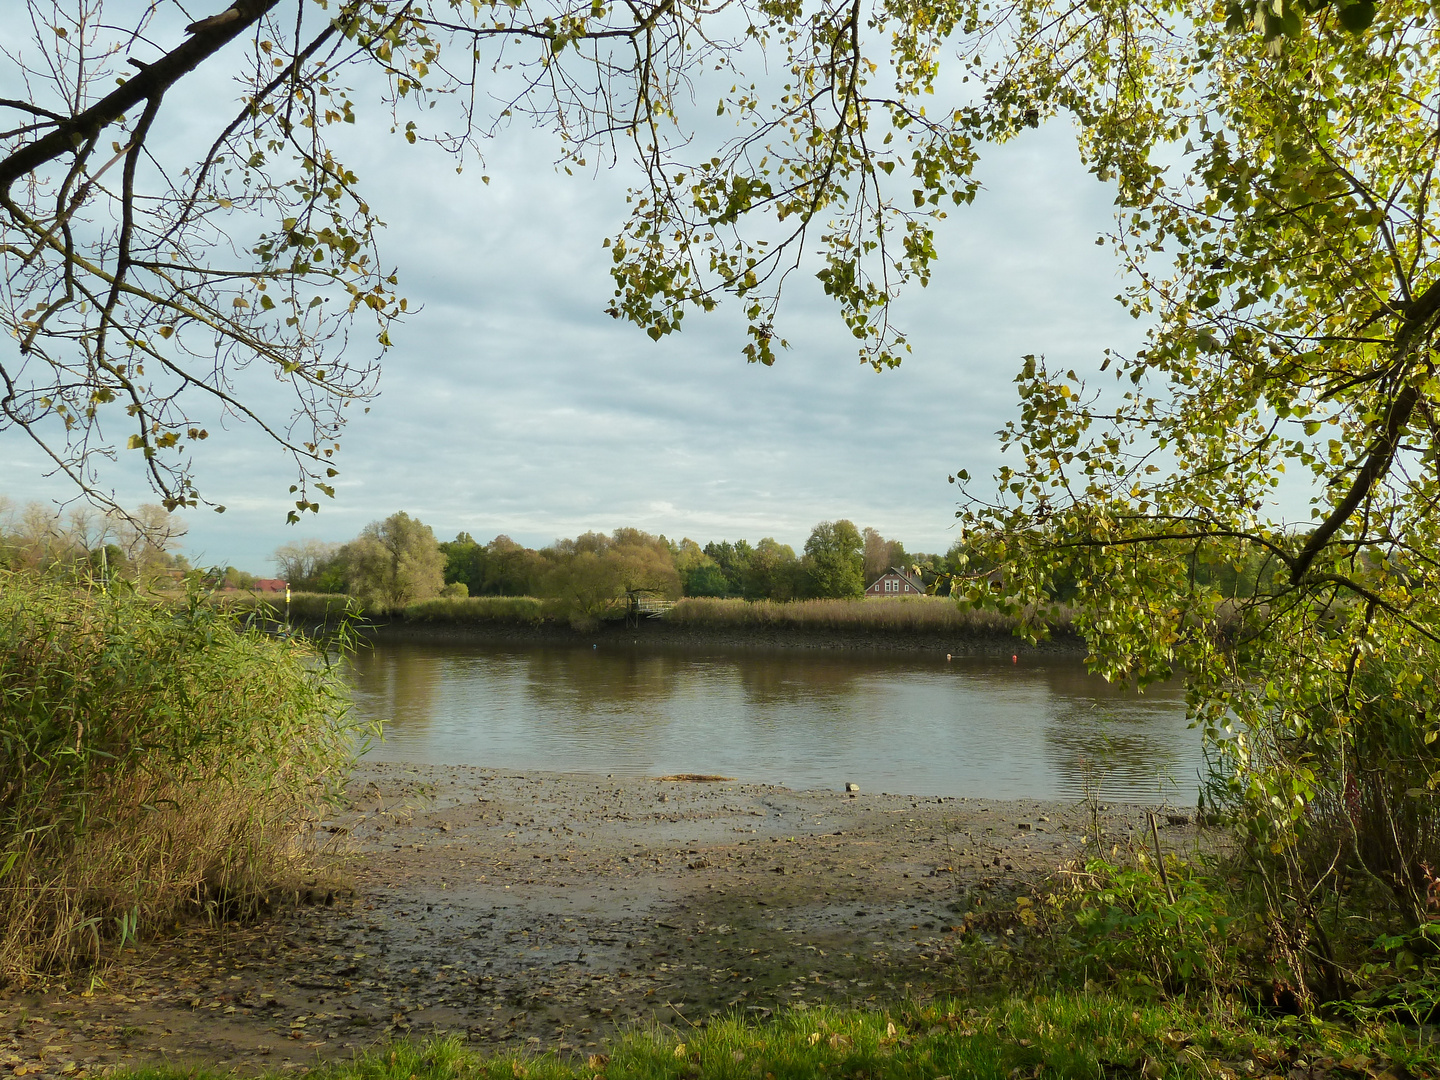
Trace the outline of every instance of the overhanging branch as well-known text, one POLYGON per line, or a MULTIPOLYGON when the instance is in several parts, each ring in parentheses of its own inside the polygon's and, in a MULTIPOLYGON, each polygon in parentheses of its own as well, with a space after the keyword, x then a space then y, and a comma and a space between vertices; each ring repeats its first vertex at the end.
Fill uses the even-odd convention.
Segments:
POLYGON ((278 4, 279 0, 236 0, 224 14, 237 13, 232 17, 205 20, 188 40, 154 63, 146 66, 101 100, 76 116, 60 121, 54 129, 41 138, 22 147, 0 162, 0 202, 9 202, 9 192, 15 181, 71 150, 79 143, 87 142, 139 103, 162 94, 176 82, 253 25, 267 12, 278 4))

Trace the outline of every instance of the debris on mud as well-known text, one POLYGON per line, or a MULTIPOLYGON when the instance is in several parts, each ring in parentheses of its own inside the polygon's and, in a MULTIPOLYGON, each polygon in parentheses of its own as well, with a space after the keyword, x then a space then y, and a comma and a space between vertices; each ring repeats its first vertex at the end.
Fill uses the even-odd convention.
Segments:
MULTIPOLYGON (((356 772, 347 809, 315 827, 344 845, 350 891, 314 890, 313 900, 255 924, 202 926, 132 949, 93 986, 88 980, 0 997, 0 1067, 13 1075, 85 1080, 116 1066, 163 1060, 219 1066, 243 1072, 306 1067, 395 1035, 452 1032, 473 1043, 592 1054, 620 1027, 649 1024, 687 1028, 733 1012, 762 1018, 783 1007, 928 996, 954 989, 953 947, 974 923, 959 916, 978 894, 1021 891, 1082 854, 1096 813, 1107 837, 1121 842, 1148 825, 1143 808, 790 790, 701 775, 641 779, 432 766, 369 765, 356 772)), ((1178 848, 1193 842, 1190 820, 1171 815, 1166 840, 1178 848)))

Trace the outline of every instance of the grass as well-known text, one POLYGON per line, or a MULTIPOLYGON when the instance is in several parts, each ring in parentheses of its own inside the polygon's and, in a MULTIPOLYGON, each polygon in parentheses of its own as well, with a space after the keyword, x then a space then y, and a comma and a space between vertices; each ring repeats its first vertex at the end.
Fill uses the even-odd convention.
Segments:
POLYGON ((353 759, 355 733, 344 688, 305 641, 269 637, 196 596, 177 608, 118 585, 108 591, 14 573, 0 573, 0 984, 22 984, 36 975, 101 960, 109 951, 190 911, 233 912, 259 903, 293 864, 296 837, 315 805, 341 780, 353 759))
MULTIPOLYGON (((687 1030, 655 1028, 622 1036, 606 1052, 585 1055, 478 1053, 452 1039, 384 1044, 350 1060, 323 1064, 308 1074, 317 1080, 646 1080, 812 1080, 825 1077, 872 1080, 1033 1080, 1044 1077, 1095 1080, 1117 1076, 1209 1080, 1230 1075, 1354 1075, 1440 1076, 1440 1053, 1413 1030, 1392 1025, 1355 1027, 1317 1021, 1277 1020, 1245 1012, 1137 1003, 1104 993, 1062 993, 977 1003, 951 999, 881 1008, 793 1010, 757 1024, 732 1017, 687 1030)), ((201 1069, 163 1067, 113 1074, 123 1080, 203 1080, 224 1075, 201 1069)))

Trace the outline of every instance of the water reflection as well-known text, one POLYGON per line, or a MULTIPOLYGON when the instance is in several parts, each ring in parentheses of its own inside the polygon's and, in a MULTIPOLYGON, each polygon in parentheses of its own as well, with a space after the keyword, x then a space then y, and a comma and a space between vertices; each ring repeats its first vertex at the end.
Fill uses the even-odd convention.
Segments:
POLYGON ((1091 785, 1107 798, 1188 800, 1201 759, 1198 736, 1186 726, 1179 685, 1151 686, 1143 696, 1090 676, 1077 660, 997 659, 754 651, 716 652, 396 643, 362 654, 353 665, 357 705, 363 716, 387 721, 387 742, 371 751, 379 759, 644 775, 679 772, 709 772, 798 787, 838 787, 851 780, 867 789, 916 794, 1054 798, 1078 797, 1091 785))

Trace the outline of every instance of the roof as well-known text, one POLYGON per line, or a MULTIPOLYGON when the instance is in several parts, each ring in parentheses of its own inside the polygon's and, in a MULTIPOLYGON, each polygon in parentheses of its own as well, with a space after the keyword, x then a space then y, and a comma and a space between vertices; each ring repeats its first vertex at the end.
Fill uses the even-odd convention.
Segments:
POLYGON ((918 593, 925 594, 925 589, 924 585, 911 576, 895 567, 892 568, 865 588, 867 592, 874 587, 876 583, 884 580, 888 577, 897 577, 905 582, 918 593))

